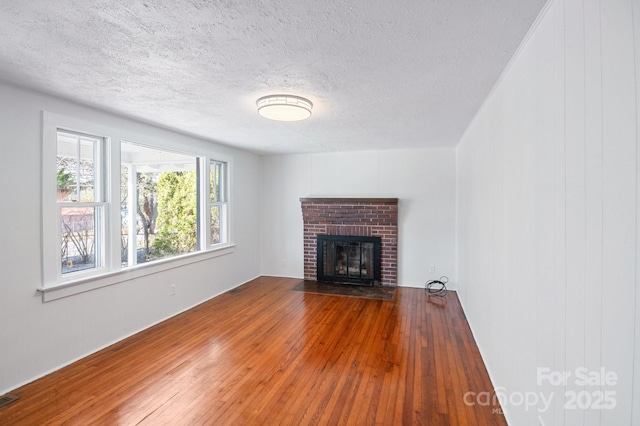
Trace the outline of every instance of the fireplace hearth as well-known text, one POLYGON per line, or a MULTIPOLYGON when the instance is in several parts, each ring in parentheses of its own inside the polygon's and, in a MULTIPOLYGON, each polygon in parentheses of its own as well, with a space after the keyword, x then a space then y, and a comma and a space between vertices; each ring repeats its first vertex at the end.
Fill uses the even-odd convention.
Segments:
POLYGON ((321 282, 336 282, 348 284, 365 285, 379 284, 381 276, 380 264, 381 260, 381 238, 377 237, 330 235, 317 235, 317 280, 321 282))

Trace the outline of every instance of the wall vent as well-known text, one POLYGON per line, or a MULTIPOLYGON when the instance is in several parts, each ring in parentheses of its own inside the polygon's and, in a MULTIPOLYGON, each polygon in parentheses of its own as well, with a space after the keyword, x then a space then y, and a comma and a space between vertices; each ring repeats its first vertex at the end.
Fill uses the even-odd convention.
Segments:
POLYGON ((19 397, 15 395, 10 394, 7 394, 0 396, 0 408, 5 406, 18 399, 19 397))

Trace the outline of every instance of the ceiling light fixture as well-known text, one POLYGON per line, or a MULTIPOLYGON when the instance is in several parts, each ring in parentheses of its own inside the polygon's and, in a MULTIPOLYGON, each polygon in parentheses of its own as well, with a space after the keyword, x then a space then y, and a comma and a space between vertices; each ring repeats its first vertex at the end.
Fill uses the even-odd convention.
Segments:
POLYGON ((259 98, 256 102, 259 114, 264 117, 272 120, 281 121, 297 121, 306 119, 311 116, 311 111, 313 106, 312 102, 307 99, 293 95, 270 95, 259 98))

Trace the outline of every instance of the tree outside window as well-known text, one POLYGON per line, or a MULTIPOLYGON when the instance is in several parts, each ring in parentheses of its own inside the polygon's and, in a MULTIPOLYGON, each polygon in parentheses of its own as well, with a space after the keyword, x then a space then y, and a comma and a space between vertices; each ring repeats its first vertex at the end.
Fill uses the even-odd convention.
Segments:
POLYGON ((121 183, 122 251, 123 265, 141 264, 159 259, 198 251, 198 161, 197 157, 151 148, 127 142, 121 145, 122 160, 121 183))

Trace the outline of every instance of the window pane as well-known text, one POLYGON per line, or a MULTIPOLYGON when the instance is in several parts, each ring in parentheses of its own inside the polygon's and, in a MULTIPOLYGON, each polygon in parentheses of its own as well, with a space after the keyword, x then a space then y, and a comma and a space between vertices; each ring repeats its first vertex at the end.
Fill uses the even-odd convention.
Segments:
POLYGON ((209 177, 210 185, 210 231, 210 244, 213 245, 223 243, 227 241, 226 230, 226 203, 227 199, 226 180, 226 163, 217 161, 210 161, 210 173, 209 177))
POLYGON ((121 266, 128 266, 129 224, 128 205, 129 201, 128 180, 128 167, 124 166, 121 166, 120 185, 121 198, 120 199, 120 206, 121 224, 120 228, 121 232, 120 234, 121 238, 121 266))
POLYGON ((97 172, 96 163, 96 157, 100 147, 100 139, 62 131, 58 131, 57 136, 57 200, 61 202, 90 202, 101 201, 102 194, 95 190, 97 172))
POLYGON ((225 201, 222 198, 222 163, 216 162, 212 162, 210 168, 210 202, 216 202, 225 201))
POLYGON ((217 244, 221 242, 220 235, 220 225, 221 221, 220 212, 220 206, 212 206, 210 210, 211 210, 211 221, 210 226, 211 240, 211 244, 217 244))
MULTIPOLYGON (((158 231, 157 222, 159 209, 158 200, 158 184, 163 173, 158 172, 137 172, 135 181, 137 190, 136 207, 136 226, 137 232, 136 247, 138 247, 136 263, 142 263, 172 254, 180 254, 178 253, 171 253, 167 250, 153 249, 156 244, 162 244, 162 240, 155 244, 155 239, 158 231)), ((167 203, 163 203, 162 208, 163 212, 167 213, 167 203)), ((164 238, 171 238, 167 236, 164 238)))
POLYGON ((57 143, 57 201, 62 202, 78 200, 77 189, 78 153, 77 136, 58 132, 57 143))
POLYGON ((80 157, 78 174, 79 192, 80 190, 79 200, 82 202, 88 202, 99 201, 99 195, 94 193, 95 179, 95 145, 96 141, 84 138, 79 139, 80 148, 79 153, 80 157))
POLYGON ((156 237, 152 245, 158 256, 169 256, 197 251, 197 225, 198 221, 197 202, 197 180, 195 171, 189 172, 164 172, 160 174, 158 182, 158 209, 156 237))
POLYGON ((126 247, 127 261, 123 261, 123 265, 132 265, 196 251, 198 230, 197 191, 197 157, 160 150, 124 142, 121 146, 121 161, 123 170, 121 173, 122 239, 127 240, 126 247), (134 231, 131 223, 135 223, 135 235, 128 235, 134 231), (135 194, 128 194, 133 187, 135 194))
POLYGON ((97 220, 96 207, 61 207, 61 244, 62 274, 65 274, 97 267, 96 256, 96 241, 97 220))

